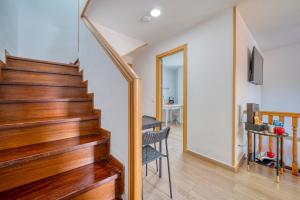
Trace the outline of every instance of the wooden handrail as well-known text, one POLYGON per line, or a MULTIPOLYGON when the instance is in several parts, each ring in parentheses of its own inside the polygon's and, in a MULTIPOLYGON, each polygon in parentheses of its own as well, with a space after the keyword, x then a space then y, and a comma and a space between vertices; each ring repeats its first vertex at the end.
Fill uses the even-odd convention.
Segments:
POLYGON ((298 119, 297 117, 293 117, 292 119, 293 133, 293 156, 292 171, 293 175, 298 175, 298 142, 297 138, 298 124, 298 119))
MULTIPOLYGON (((284 122, 286 117, 292 118, 292 125, 293 131, 292 136, 292 140, 293 148, 292 146, 293 151, 292 172, 292 174, 298 176, 299 172, 298 153, 298 136, 297 134, 299 126, 298 121, 300 117, 300 113, 285 112, 265 111, 260 111, 260 117, 262 120, 263 116, 268 116, 268 123, 271 124, 272 124, 274 116, 275 117, 279 117, 280 122, 284 122)), ((272 151, 273 149, 273 144, 270 136, 269 139, 269 151, 272 151)), ((259 138, 259 144, 262 144, 262 138, 259 138)))
POLYGON ((261 111, 259 112, 263 115, 270 115, 277 116, 281 117, 279 116, 288 117, 296 117, 300 118, 300 113, 284 112, 268 111, 261 111))
POLYGON ((129 192, 128 196, 130 200, 140 200, 142 197, 142 133, 142 118, 141 103, 142 85, 141 80, 134 71, 109 43, 105 38, 95 27, 86 16, 86 12, 90 4, 90 0, 87 0, 81 15, 81 18, 87 27, 105 50, 115 64, 118 69, 127 81, 128 82, 129 96, 129 145, 128 143, 129 151, 129 192))
POLYGON ((132 81, 139 78, 133 70, 126 62, 113 48, 104 37, 94 26, 87 17, 83 17, 82 19, 85 23, 86 25, 93 34, 98 41, 103 47, 107 52, 124 77, 127 81, 132 81))

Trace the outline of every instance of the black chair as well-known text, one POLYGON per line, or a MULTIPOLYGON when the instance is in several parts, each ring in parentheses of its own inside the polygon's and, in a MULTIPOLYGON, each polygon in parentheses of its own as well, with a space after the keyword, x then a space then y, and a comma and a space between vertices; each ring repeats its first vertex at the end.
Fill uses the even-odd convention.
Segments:
POLYGON ((169 126, 168 128, 164 129, 160 131, 153 131, 147 132, 143 134, 143 150, 142 154, 143 156, 143 160, 142 158, 143 165, 146 165, 146 172, 147 170, 147 164, 162 158, 164 157, 167 158, 168 172, 169 180, 170 196, 172 199, 172 188, 171 183, 170 164, 169 160, 168 143, 168 138, 170 130, 169 126), (162 154, 161 149, 158 151, 150 145, 160 143, 164 142, 162 141, 165 140, 166 154, 162 154))

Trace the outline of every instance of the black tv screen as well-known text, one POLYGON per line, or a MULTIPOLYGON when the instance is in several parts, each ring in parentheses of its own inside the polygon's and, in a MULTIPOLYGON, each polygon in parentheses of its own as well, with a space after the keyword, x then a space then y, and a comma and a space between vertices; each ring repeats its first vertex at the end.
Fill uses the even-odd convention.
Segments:
POLYGON ((263 83, 263 64, 264 60, 262 56, 256 47, 253 47, 252 56, 250 63, 249 72, 249 82, 250 82, 257 85, 262 85, 263 83))

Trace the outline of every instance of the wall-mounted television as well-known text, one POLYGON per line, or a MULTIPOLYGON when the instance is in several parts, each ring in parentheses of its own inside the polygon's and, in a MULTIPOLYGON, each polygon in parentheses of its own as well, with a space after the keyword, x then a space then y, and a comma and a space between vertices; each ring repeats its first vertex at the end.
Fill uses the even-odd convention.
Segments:
POLYGON ((248 77, 249 82, 250 82, 257 85, 263 85, 263 65, 264 61, 263 57, 256 47, 253 47, 252 55, 250 60, 250 64, 249 68, 248 77))

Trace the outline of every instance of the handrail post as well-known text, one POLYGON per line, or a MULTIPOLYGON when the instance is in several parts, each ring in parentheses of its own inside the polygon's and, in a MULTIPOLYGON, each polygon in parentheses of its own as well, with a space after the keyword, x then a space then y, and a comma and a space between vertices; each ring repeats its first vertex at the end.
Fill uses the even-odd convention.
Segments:
POLYGON ((297 135, 298 129, 298 117, 294 117, 292 118, 293 134, 293 155, 292 170, 292 174, 298 176, 298 139, 297 135))
POLYGON ((142 123, 141 98, 142 88, 141 84, 142 84, 140 79, 135 79, 129 83, 130 87, 129 86, 130 116, 130 126, 129 147, 129 163, 130 167, 129 182, 130 182, 129 193, 130 199, 137 200, 142 198, 142 123))
MULTIPOLYGON (((258 149, 258 153, 261 154, 263 150, 263 135, 259 135, 259 142, 258 149)), ((263 119, 263 115, 261 114, 259 116, 261 122, 263 119)))
MULTIPOLYGON (((269 152, 273 152, 273 138, 271 137, 269 137, 269 152)), ((273 115, 268 115, 268 122, 269 124, 273 124, 273 115)))

